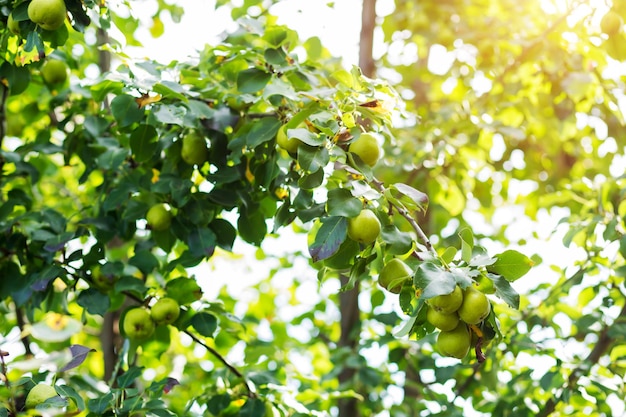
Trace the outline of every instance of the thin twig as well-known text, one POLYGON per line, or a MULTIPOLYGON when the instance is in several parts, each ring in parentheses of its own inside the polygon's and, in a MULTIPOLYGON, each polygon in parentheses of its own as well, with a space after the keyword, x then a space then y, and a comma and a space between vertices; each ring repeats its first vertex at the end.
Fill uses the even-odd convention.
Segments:
POLYGON ((248 397, 256 397, 257 395, 250 387, 247 380, 241 371, 233 365, 223 356, 216 350, 203 341, 198 337, 194 334, 187 330, 184 330, 184 333, 191 337, 193 341, 197 343, 203 347, 212 355, 222 363, 227 368, 234 374, 238 377, 241 378, 248 392, 248 397))
POLYGON ((5 386, 9 392, 8 404, 11 415, 17 414, 17 408, 15 399, 11 390, 11 385, 8 376, 7 368, 6 363, 4 358, 10 354, 6 351, 0 350, 0 357, 1 367, 0 372, 2 376, 5 386))
MULTIPOLYGON (((414 217, 403 207, 397 205, 391 202, 389 202, 396 210, 399 214, 407 220, 413 229, 416 233, 418 237, 429 251, 437 257, 439 256, 437 252, 432 245, 429 239, 419 225, 414 217)), ((377 179, 373 179, 372 183, 378 191, 383 195, 386 190, 383 183, 377 179)))

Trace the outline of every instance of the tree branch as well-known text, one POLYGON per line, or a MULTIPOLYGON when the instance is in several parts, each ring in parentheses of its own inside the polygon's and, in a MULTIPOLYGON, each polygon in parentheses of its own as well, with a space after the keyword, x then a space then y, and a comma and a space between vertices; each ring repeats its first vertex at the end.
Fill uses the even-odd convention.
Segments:
POLYGON ((212 355, 217 359, 228 369, 234 374, 238 377, 241 378, 248 392, 248 397, 257 397, 257 395, 252 389, 243 373, 233 365, 223 356, 215 349, 206 343, 194 334, 188 330, 184 330, 183 332, 193 339, 192 340, 203 347, 212 355))
MULTIPOLYGON (((432 245, 429 239, 419 225, 416 220, 405 208, 389 202, 389 204, 393 206, 399 214, 407 220, 419 238, 425 246, 427 250, 434 254, 437 258, 439 256, 437 252, 432 245)), ((376 179, 372 179, 372 183, 378 191, 384 194, 385 190, 384 184, 380 181, 376 179)))

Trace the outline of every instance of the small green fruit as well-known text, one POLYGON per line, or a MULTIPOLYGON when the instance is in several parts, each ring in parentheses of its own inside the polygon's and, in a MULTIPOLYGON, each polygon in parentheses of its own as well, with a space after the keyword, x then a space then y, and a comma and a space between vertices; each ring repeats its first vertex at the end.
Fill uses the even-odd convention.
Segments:
POLYGON ((28 7, 27 12, 29 19, 45 30, 53 31, 61 27, 65 21, 67 12, 64 0, 32 0, 28 7))
POLYGON ((57 396, 56 390, 51 386, 44 383, 39 383, 31 389, 27 395, 25 402, 26 409, 31 409, 44 402, 48 399, 57 396))
POLYGON ((165 204, 156 204, 151 207, 147 212, 146 219, 148 224, 152 230, 161 231, 167 230, 171 226, 172 215, 165 204))
POLYGON ((450 331, 456 328, 459 323, 459 317, 456 313, 448 314, 443 313, 433 308, 428 308, 426 320, 431 324, 437 328, 443 331, 450 331))
POLYGON ((363 133, 353 142, 349 146, 348 151, 355 154, 366 164, 372 167, 378 162, 381 152, 380 146, 376 137, 370 133, 363 133))
POLYGON ((356 217, 348 219, 347 233, 350 238, 360 243, 367 244, 373 243, 377 238, 381 231, 381 223, 372 210, 367 209, 363 209, 356 217))
POLYGON ((282 125, 279 129, 277 133, 276 140, 277 145, 291 154, 296 154, 299 146, 303 142, 298 139, 294 137, 288 137, 287 132, 287 125, 282 125))
POLYGON ((433 308, 445 314, 451 314, 458 310, 461 305, 463 301, 463 292, 458 284, 450 294, 436 296, 428 300, 428 304, 433 308))
POLYGON ((489 315, 491 308, 490 302, 486 296, 472 286, 470 286, 464 291, 463 300, 458 312, 459 317, 467 324, 478 324, 484 320, 489 315))
POLYGON ((393 258, 384 265, 378 276, 378 284, 382 287, 391 292, 396 294, 400 293, 404 281, 408 280, 413 276, 413 272, 407 264, 398 258, 393 258), (393 287, 389 288, 393 282, 393 287))
POLYGON ((134 308, 127 311, 123 319, 123 328, 124 332, 129 339, 141 340, 149 338, 155 332, 155 324, 153 321, 149 312, 142 308, 134 308))
POLYGON ((19 22, 14 20, 12 12, 8 17, 7 23, 7 27, 12 34, 20 36, 20 31, 19 22))
POLYGON ((158 300, 151 308, 150 313, 152 320, 158 325, 168 325, 176 321, 180 314, 180 307, 177 301, 171 298, 164 297, 158 300))
POLYGON ((197 165, 200 167, 208 158, 208 150, 205 138, 201 136, 198 132, 194 131, 184 136, 182 140, 181 155, 182 160, 190 165, 197 165))
POLYGON ((437 338, 437 347, 440 353, 443 355, 459 359, 463 359, 469 353, 471 337, 466 324, 461 322, 457 326, 457 327, 450 331, 441 331, 437 338))
POLYGON ((68 67, 66 63, 60 60, 56 59, 47 59, 41 68, 41 73, 44 80, 48 85, 60 85, 65 83, 68 77, 68 67))
POLYGON ((601 31, 606 34, 612 36, 619 34, 621 32, 624 23, 621 16, 613 10, 609 10, 602 18, 600 24, 601 31))
POLYGON ((92 270, 92 281, 94 286, 99 290, 104 293, 108 293, 113 289, 118 277, 111 275, 102 273, 99 265, 96 265, 92 270))

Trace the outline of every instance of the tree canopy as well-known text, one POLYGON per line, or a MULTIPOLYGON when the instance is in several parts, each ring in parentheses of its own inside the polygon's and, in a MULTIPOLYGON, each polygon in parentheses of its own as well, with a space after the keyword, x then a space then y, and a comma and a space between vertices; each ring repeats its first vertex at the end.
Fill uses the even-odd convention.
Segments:
POLYGON ((217 43, 204 45, 192 59, 167 62, 131 58, 125 49, 140 45, 138 32, 146 29, 156 39, 185 13, 184 6, 151 0, 150 17, 136 15, 134 4, 68 0, 0 0, 0 141, 0 376, 0 416, 29 415, 131 416, 335 416, 500 415, 504 416, 617 415, 624 412, 626 358, 626 145, 624 79, 626 3, 597 1, 378 1, 377 17, 364 12, 360 66, 347 66, 315 37, 302 39, 295 28, 279 24, 274 12, 280 1, 215 2, 216 13, 229 13, 234 23, 217 43), (375 41, 373 51, 365 48, 368 27, 375 41), (254 264, 240 256, 253 248, 254 264))

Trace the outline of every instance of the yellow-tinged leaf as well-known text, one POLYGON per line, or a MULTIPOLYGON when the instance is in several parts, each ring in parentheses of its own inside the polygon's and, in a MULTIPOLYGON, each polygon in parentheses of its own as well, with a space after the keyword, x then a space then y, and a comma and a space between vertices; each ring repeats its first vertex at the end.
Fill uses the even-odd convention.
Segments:
POLYGON ((157 38, 163 35, 164 31, 164 27, 163 23, 159 17, 154 15, 152 25, 149 30, 153 38, 157 38))
POLYGON ((289 194, 287 190, 283 188, 278 188, 275 190, 275 194, 278 199, 282 200, 286 198, 289 194))
POLYGON ((248 158, 245 175, 247 180, 251 183, 254 181, 255 177, 253 173, 251 172, 250 167, 250 162, 248 158))
POLYGON ((144 94, 140 97, 135 99, 136 103, 138 104, 139 108, 142 108, 148 105, 153 103, 158 102, 161 100, 162 96, 159 94, 152 96, 148 94, 144 94))
POLYGON ((161 172, 154 168, 152 170, 153 175, 151 181, 153 184, 157 182, 159 179, 160 173, 161 172))

